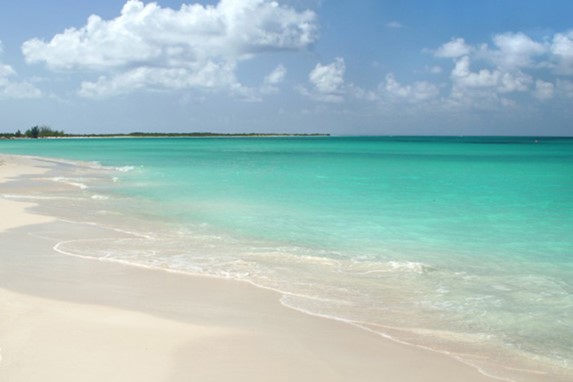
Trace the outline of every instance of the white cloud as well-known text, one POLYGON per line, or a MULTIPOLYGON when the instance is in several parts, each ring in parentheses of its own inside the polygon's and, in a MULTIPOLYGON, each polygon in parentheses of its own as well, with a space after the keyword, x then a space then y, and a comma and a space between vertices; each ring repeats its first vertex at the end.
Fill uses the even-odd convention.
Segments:
POLYGON ((492 71, 485 69, 483 69, 477 72, 472 72, 470 69, 470 59, 468 56, 464 56, 456 61, 455 65, 451 73, 451 78, 454 84, 458 86, 473 88, 493 87, 498 84, 500 76, 500 72, 496 70, 492 71))
POLYGON ((16 75, 16 73, 11 66, 7 65, 0 64, 0 79, 6 79, 8 78, 16 75))
POLYGON ((452 83, 452 89, 450 97, 454 105, 463 105, 467 107, 481 109, 494 109, 496 105, 506 107, 511 105, 516 106, 511 100, 507 98, 507 94, 517 92, 523 92, 529 90, 530 86, 533 81, 531 77, 517 69, 509 70, 504 70, 500 68, 488 69, 484 68, 477 71, 471 71, 471 61, 468 56, 464 56, 456 60, 450 76, 452 83), (506 95, 503 98, 499 95, 506 95))
POLYGON ((557 72, 561 74, 568 75, 573 75, 573 30, 564 33, 559 33, 554 35, 551 46, 551 51, 555 58, 557 62, 557 72))
POLYGON ((470 58, 466 56, 456 61, 455 67, 452 71, 451 76, 454 85, 469 88, 494 88, 499 92, 505 93, 519 91, 526 91, 532 81, 531 77, 518 70, 504 71, 499 68, 491 70, 484 69, 474 72, 470 70, 470 58))
POLYGON ((434 56, 440 58, 453 58, 453 65, 450 75, 451 94, 446 100, 446 105, 475 109, 490 110, 508 107, 516 108, 524 104, 524 98, 514 97, 516 93, 528 94, 533 98, 543 102, 573 99, 573 82, 568 77, 573 76, 573 29, 537 39, 535 39, 522 32, 509 32, 493 35, 491 44, 468 45, 462 38, 456 38, 444 44, 434 51, 434 56), (476 66, 472 71, 471 66, 476 66))
POLYGON ((309 75, 309 81, 312 86, 309 90, 307 87, 298 86, 298 90, 304 95, 317 101, 325 102, 338 103, 348 100, 355 100, 371 102, 398 102, 417 103, 434 99, 438 97, 440 93, 438 86, 425 81, 421 81, 405 85, 401 84, 397 81, 392 73, 388 74, 383 82, 375 89, 371 90, 362 88, 351 83, 347 83, 344 78, 346 68, 344 59, 339 57, 329 64, 317 64, 309 75))
POLYGON ((318 63, 309 75, 309 82, 313 85, 312 90, 308 90, 305 88, 298 88, 302 93, 316 100, 326 102, 343 102, 345 93, 344 76, 346 70, 345 63, 343 58, 337 57, 332 64, 324 65, 318 63))
POLYGON ((494 44, 498 49, 492 52, 491 51, 492 59, 498 66, 511 68, 516 67, 527 67, 532 66, 534 57, 543 55, 547 52, 547 48, 544 44, 534 41, 529 37, 522 33, 506 33, 495 35, 493 38, 494 44))
POLYGON ((80 94, 85 96, 118 94, 142 88, 223 88, 233 91, 242 87, 235 77, 234 71, 238 62, 262 53, 283 50, 301 50, 310 46, 317 38, 316 15, 310 11, 299 11, 271 0, 221 0, 216 6, 205 6, 197 4, 183 4, 179 10, 164 8, 155 3, 144 4, 141 0, 128 0, 117 18, 105 20, 93 14, 82 28, 70 28, 46 41, 32 39, 25 42, 21 49, 28 63, 44 63, 52 70, 74 70, 99 72, 104 75, 96 82, 83 82, 80 94))
POLYGON ((470 46, 468 46, 463 38, 456 38, 444 44, 436 50, 435 55, 436 57, 447 58, 455 58, 467 55, 470 53, 470 46))
MULTIPOLYGON (((3 64, 0 60, 0 99, 6 99, 11 98, 15 99, 38 98, 42 96, 41 91, 28 82, 24 81, 17 81, 16 78, 18 76, 16 71, 9 65, 3 64)), ((0 57, 3 53, 3 45, 0 40, 0 57)))
POLYGON ((416 82, 411 85, 402 85, 397 81, 392 73, 391 73, 386 76, 385 81, 381 86, 386 93, 395 98, 400 98, 412 102, 418 102, 436 98, 439 94, 439 88, 433 84, 426 82, 416 82))
POLYGON ((558 32, 554 37, 552 43, 551 49, 553 54, 560 56, 570 57, 573 56, 573 30, 563 34, 558 32))
POLYGON ((453 85, 450 96, 445 99, 444 106, 448 109, 454 108, 455 109, 461 108, 473 110, 492 110, 499 109, 500 106, 503 106, 502 99, 508 99, 506 98, 501 98, 497 92, 491 88, 477 88, 469 89, 453 85))
POLYGON ((370 101, 375 101, 379 100, 379 98, 378 94, 374 91, 361 88, 352 84, 350 84, 346 86, 346 90, 347 94, 354 98, 359 100, 370 101))
POLYGON ((500 106, 517 105, 515 101, 510 98, 512 93, 521 92, 528 92, 531 96, 541 100, 552 99, 555 91, 555 81, 549 82, 536 78, 542 73, 553 75, 566 72, 568 67, 568 54, 571 53, 571 61, 573 65, 573 43, 570 47, 568 37, 564 34, 556 34, 552 41, 547 39, 535 40, 521 32, 516 33, 508 32, 492 36, 493 45, 481 44, 473 46, 467 45, 462 38, 456 38, 438 48, 435 53, 436 57, 454 58, 454 65, 450 74, 451 86, 451 99, 456 103, 460 103, 470 107, 478 107, 493 108, 496 104, 500 106), (471 70, 472 63, 478 69, 471 70))
POLYGON ((319 92, 324 94, 340 92, 341 88, 344 83, 345 64, 342 58, 338 57, 332 64, 327 65, 317 64, 309 76, 309 79, 314 85, 319 92))
POLYGON ((553 98, 554 94, 555 87, 553 83, 544 81, 542 80, 537 80, 536 83, 535 89, 534 96, 540 100, 547 100, 553 98))
POLYGON ((408 96, 411 90, 409 87, 405 87, 399 84, 395 79, 393 74, 389 74, 386 76, 385 87, 384 85, 385 90, 392 94, 399 96, 404 98, 408 96))
POLYGON ((272 85, 276 85, 280 83, 284 80, 285 77, 287 72, 285 67, 283 65, 279 65, 268 75, 265 78, 265 83, 268 84, 272 85))
POLYGON ((94 98, 114 96, 145 88, 158 90, 169 89, 201 88, 205 90, 226 88, 234 94, 250 98, 249 89, 238 83, 235 77, 235 69, 233 64, 221 65, 213 62, 209 62, 194 68, 161 68, 141 67, 126 71, 111 77, 101 76, 97 82, 83 82, 79 92, 81 96, 94 98))
POLYGON ((500 82, 498 87, 498 91, 502 93, 523 92, 529 90, 531 83, 533 82, 532 77, 518 70, 515 70, 510 72, 501 72, 500 77, 500 82))
POLYGON ((265 76, 263 84, 261 88, 261 93, 273 93, 278 91, 278 85, 283 82, 286 76, 287 72, 286 68, 282 65, 283 64, 279 65, 271 72, 266 76, 265 76))

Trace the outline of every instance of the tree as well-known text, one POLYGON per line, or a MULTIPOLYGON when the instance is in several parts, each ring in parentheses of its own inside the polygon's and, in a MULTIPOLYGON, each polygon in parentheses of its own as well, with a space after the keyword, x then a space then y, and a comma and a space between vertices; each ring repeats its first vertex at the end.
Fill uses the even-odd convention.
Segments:
POLYGON ((22 134, 20 130, 17 130, 15 134, 13 135, 18 138, 22 137, 22 134))
POLYGON ((59 137, 64 135, 64 132, 62 131, 54 130, 51 128, 47 126, 44 126, 40 127, 39 137, 59 137))
POLYGON ((54 130, 48 126, 35 126, 25 131, 25 136, 29 138, 34 138, 57 137, 61 137, 65 135, 63 131, 54 130))
POLYGON ((38 138, 40 133, 40 128, 37 126, 35 126, 31 128, 27 130, 26 129, 25 135, 26 137, 36 139, 38 138))

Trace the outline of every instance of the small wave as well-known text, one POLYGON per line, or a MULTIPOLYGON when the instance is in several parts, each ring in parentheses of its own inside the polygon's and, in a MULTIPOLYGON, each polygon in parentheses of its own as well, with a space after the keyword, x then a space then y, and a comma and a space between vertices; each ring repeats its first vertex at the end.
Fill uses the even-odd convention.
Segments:
POLYGON ((98 161, 82 161, 74 160, 59 158, 51 158, 35 156, 31 156, 21 155, 23 157, 44 162, 74 166, 92 169, 97 170, 110 170, 125 173, 136 169, 136 166, 127 165, 114 167, 115 166, 107 166, 102 164, 98 161))
POLYGON ((82 198, 73 197, 57 196, 52 196, 30 195, 23 195, 5 194, 1 194, 0 197, 4 198, 4 199, 27 200, 85 200, 82 198))
POLYGON ((418 262, 407 261, 403 262, 397 261, 389 261, 387 264, 392 270, 405 272, 420 273, 418 274, 424 273, 433 269, 432 267, 426 264, 418 262))
POLYGON ((121 172, 129 172, 134 170, 135 168, 135 166, 123 166, 119 167, 114 167, 115 170, 121 172))
POLYGON ((69 178, 61 177, 55 177, 50 179, 55 182, 67 184, 81 189, 84 190, 88 188, 88 186, 82 183, 71 180, 69 178))
POLYGON ((107 196, 96 194, 95 194, 91 196, 91 199, 96 200, 109 200, 109 197, 107 196))
POLYGON ((88 167, 94 169, 112 170, 120 172, 128 172, 133 170, 137 167, 128 165, 124 166, 116 166, 118 167, 104 165, 97 161, 93 161, 89 162, 76 162, 77 165, 81 165, 83 164, 88 167))

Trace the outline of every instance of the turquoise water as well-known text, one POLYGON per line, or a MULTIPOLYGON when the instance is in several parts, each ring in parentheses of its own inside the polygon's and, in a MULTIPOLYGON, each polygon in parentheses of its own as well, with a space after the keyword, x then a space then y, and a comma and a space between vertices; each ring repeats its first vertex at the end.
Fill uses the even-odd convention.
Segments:
POLYGON ((573 140, 552 138, 409 138, 335 137, 328 138, 176 139, 125 139, 0 141, 0 152, 97 162, 107 168, 90 165, 83 172, 71 166, 50 179, 78 186, 73 192, 83 200, 86 212, 82 218, 140 234, 135 239, 97 243, 68 242, 58 249, 67 252, 177 270, 241 279, 283 292, 282 302, 297 309, 350 321, 400 339, 463 355, 465 359, 499 376, 514 377, 511 371, 498 369, 499 363, 540 370, 566 379, 572 375, 573 343, 573 140))

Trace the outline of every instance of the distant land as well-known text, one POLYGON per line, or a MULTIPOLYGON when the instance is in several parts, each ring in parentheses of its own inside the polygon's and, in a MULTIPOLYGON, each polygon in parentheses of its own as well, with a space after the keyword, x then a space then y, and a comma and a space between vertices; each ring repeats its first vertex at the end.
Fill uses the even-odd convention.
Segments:
POLYGON ((285 137, 296 136, 296 137, 303 136, 330 136, 330 134, 316 133, 223 133, 201 132, 175 133, 171 133, 151 132, 147 133, 143 132, 131 132, 133 133, 119 134, 67 134, 63 137, 76 138, 86 137, 86 138, 124 137, 128 138, 133 137, 137 138, 142 137, 285 137))
POLYGON ((28 139, 81 138, 134 138, 157 137, 301 137, 330 136, 330 134, 314 133, 223 133, 201 132, 174 133, 152 132, 138 132, 124 133, 102 134, 69 134, 62 131, 55 130, 45 126, 35 126, 22 133, 19 129, 14 133, 0 133, 0 139, 28 139))

